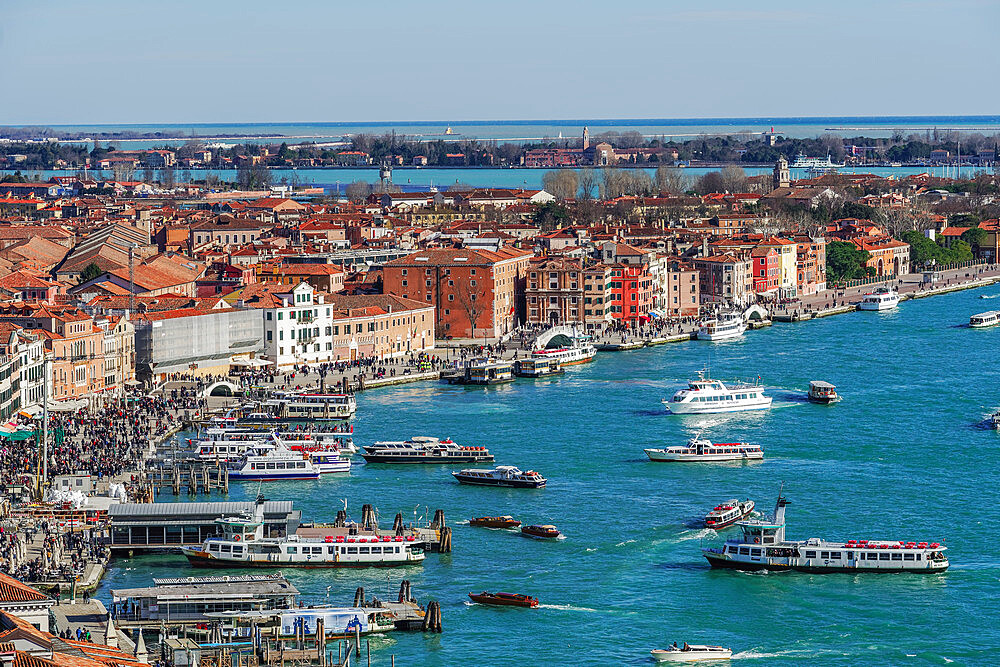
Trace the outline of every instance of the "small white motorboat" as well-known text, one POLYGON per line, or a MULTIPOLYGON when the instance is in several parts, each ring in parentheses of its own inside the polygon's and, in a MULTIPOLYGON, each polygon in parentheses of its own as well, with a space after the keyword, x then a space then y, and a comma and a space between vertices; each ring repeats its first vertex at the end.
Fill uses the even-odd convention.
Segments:
POLYGON ((707 660, 726 660, 732 658, 732 650, 721 646, 695 645, 684 643, 683 647, 672 646, 665 649, 656 649, 651 651, 651 655, 656 662, 691 662, 707 660))

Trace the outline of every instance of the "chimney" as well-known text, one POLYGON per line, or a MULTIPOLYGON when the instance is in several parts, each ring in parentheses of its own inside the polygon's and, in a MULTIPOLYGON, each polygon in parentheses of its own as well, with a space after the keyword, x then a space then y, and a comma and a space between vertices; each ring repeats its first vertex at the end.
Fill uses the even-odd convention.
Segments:
POLYGON ((117 631, 110 616, 109 617, 107 623, 105 644, 110 647, 115 648, 119 648, 117 631))

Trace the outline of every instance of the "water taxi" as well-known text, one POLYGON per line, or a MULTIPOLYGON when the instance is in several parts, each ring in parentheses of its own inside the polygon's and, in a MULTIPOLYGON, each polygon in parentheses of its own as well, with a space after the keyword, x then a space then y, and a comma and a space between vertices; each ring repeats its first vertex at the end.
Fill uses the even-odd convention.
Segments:
POLYGON ((516 528, 520 526, 521 522, 508 515, 493 517, 479 517, 470 519, 469 524, 471 526, 508 529, 516 528))
POLYGON ((689 440, 685 446, 673 446, 665 448, 651 449, 644 450, 651 461, 656 462, 715 462, 738 461, 758 461, 764 458, 761 446, 741 442, 729 443, 713 443, 709 440, 697 436, 689 440))
POLYGON ((890 287, 878 287, 873 292, 865 294, 858 306, 858 310, 869 311, 877 311, 890 310, 896 308, 900 301, 898 293, 890 287))
POLYGON ((692 662, 706 660, 729 660, 732 656, 732 650, 721 646, 699 645, 692 645, 685 643, 679 648, 676 643, 667 649, 656 649, 651 651, 652 658, 657 662, 692 662))
POLYGON ((556 539, 561 536, 561 532, 553 525, 531 525, 520 528, 522 535, 538 539, 556 539))
POLYGON ((705 516, 705 528, 719 529, 727 527, 747 517, 753 512, 755 505, 754 501, 750 500, 739 501, 738 499, 732 499, 719 504, 710 512, 705 516))
POLYGON ((728 386, 719 380, 706 378, 706 370, 698 371, 698 379, 689 382, 688 388, 677 391, 670 400, 662 400, 668 411, 674 414, 705 414, 731 412, 748 410, 767 409, 771 407, 772 399, 763 394, 764 388, 758 383, 741 383, 728 386))
POLYGON ((500 592, 495 593, 484 592, 477 594, 469 593, 470 599, 475 603, 504 606, 515 606, 529 608, 537 608, 539 603, 537 599, 526 595, 500 592))
POLYGON ((977 314, 970 317, 969 328, 987 328, 1000 324, 1000 311, 988 311, 977 314))
POLYGON ((472 485, 493 486, 523 488, 540 488, 545 486, 547 480, 534 470, 522 471, 518 468, 513 466, 498 466, 492 470, 484 469, 465 469, 451 474, 461 483, 472 485))
POLYGON ((947 569, 949 565, 944 546, 936 542, 919 542, 899 540, 849 540, 842 542, 833 542, 817 538, 795 541, 785 539, 785 507, 787 503, 780 490, 773 517, 739 521, 740 535, 727 541, 722 547, 703 548, 703 554, 712 567, 754 571, 763 570, 794 570, 815 573, 846 572, 902 572, 939 573, 947 569))
POLYGON ((698 340, 718 341, 736 338, 742 336, 748 326, 740 313, 733 312, 721 313, 716 317, 702 321, 696 335, 698 340))
POLYGON ((364 446, 362 455, 368 463, 398 463, 417 464, 493 462, 494 456, 484 447, 460 446, 451 440, 424 436, 415 436, 411 440, 396 442, 377 442, 370 446, 364 446))
MULTIPOLYGON (((237 461, 229 464, 229 478, 233 480, 248 480, 271 481, 316 479, 321 475, 320 468, 313 461, 308 453, 292 451, 278 443, 256 443, 249 447, 237 461)), ((349 470, 350 464, 349 459, 345 459, 349 470)))
POLYGON ((840 397, 836 391, 836 387, 832 384, 822 381, 811 381, 808 393, 808 400, 811 402, 825 404, 832 404, 840 401, 840 397))
POLYGON ((562 367, 560 360, 555 358, 537 358, 534 357, 525 359, 515 360, 514 365, 514 372, 517 377, 537 378, 563 374, 567 371, 562 367))
POLYGON ((575 339, 572 345, 564 347, 533 350, 531 359, 553 359, 558 361, 561 366, 566 366, 586 363, 592 361, 597 351, 595 346, 591 343, 575 339))
POLYGON ((236 567, 294 567, 317 568, 340 567, 385 567, 421 564, 425 557, 423 545, 410 536, 395 536, 357 535, 317 538, 302 538, 296 535, 272 538, 264 537, 263 522, 264 498, 258 497, 253 512, 235 517, 224 517, 214 520, 221 530, 221 536, 208 537, 199 547, 182 547, 181 551, 193 566, 236 567))

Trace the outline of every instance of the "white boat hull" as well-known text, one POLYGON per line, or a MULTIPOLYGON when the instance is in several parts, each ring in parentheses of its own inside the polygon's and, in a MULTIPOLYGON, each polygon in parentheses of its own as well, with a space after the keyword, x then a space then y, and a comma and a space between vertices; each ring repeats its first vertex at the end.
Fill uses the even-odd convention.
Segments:
POLYGON ((720 454, 693 454, 669 453, 664 450, 652 449, 646 449, 645 452, 651 461, 658 462, 718 462, 763 460, 763 452, 751 452, 735 454, 730 453, 720 454))
POLYGON ((726 331, 716 332, 710 332, 700 329, 697 333, 697 339, 700 340, 716 341, 734 339, 743 336, 746 330, 746 326, 744 325, 738 328, 726 331))
POLYGON ((729 648, 709 651, 657 650, 650 651, 654 660, 659 663, 668 662, 690 662, 710 660, 726 660, 732 658, 732 652, 729 648))
POLYGON ((771 407, 772 397, 763 397, 759 399, 748 399, 740 401, 723 401, 708 403, 662 401, 668 412, 675 414, 709 414, 768 409, 771 407))

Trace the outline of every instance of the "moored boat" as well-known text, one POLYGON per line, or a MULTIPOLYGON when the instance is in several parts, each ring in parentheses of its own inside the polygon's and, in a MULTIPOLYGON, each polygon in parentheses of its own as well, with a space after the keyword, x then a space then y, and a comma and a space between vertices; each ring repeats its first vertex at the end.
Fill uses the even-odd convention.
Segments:
POLYGON ((840 401, 840 397, 838 394, 834 385, 824 381, 811 381, 808 393, 808 398, 810 402, 825 404, 832 404, 840 401))
POLYGON ((469 597, 475 603, 503 606, 515 606, 529 608, 533 608, 537 607, 539 603, 537 598, 521 594, 505 593, 506 592, 490 593, 485 591, 478 594, 473 593, 469 593, 469 597))
POLYGON ((492 528, 502 528, 507 529, 520 527, 521 522, 508 515, 489 517, 478 517, 470 519, 469 525, 474 526, 492 528))
POLYGON ((675 446, 658 449, 644 449, 651 462, 714 462, 763 460, 764 456, 761 446, 741 442, 729 443, 715 443, 697 436, 688 441, 687 446, 675 446))
POLYGON ((518 377, 537 378, 564 374, 565 370, 562 366, 560 360, 556 358, 539 358, 531 357, 531 358, 515 360, 514 365, 515 373, 518 377))
POLYGON ((689 382, 688 388, 677 391, 669 401, 665 399, 662 401, 671 414, 709 414, 771 408, 772 398, 763 394, 764 388, 758 383, 741 383, 728 386, 721 381, 705 377, 707 370, 698 371, 698 379, 689 382))
POLYGON ((741 313, 734 312, 723 312, 713 318, 707 319, 701 322, 696 335, 698 340, 718 341, 736 338, 742 336, 747 327, 746 322, 741 313))
POLYGON ((920 542, 900 540, 851 540, 836 542, 815 538, 796 541, 785 539, 785 511, 786 501, 780 490, 773 517, 738 521, 741 535, 730 539, 721 547, 705 548, 701 551, 712 567, 752 571, 767 570, 792 570, 817 573, 850 572, 897 572, 940 573, 948 568, 949 562, 944 553, 946 547, 936 542, 920 542))
POLYGON ((871 311, 877 311, 890 310, 896 308, 899 303, 899 296, 897 292, 891 288, 882 286, 877 288, 872 292, 865 294, 858 306, 858 310, 871 311))
POLYGON ((474 385, 491 385, 512 382, 516 379, 514 373, 512 362, 488 358, 472 359, 459 372, 441 376, 451 384, 474 385))
POLYGON ((451 474, 461 483, 472 485, 509 487, 522 488, 540 488, 545 486, 547 480, 538 473, 532 470, 522 471, 518 468, 513 466, 498 466, 493 469, 465 469, 451 474))
POLYGON ((561 536, 561 532, 553 525, 530 525, 521 528, 521 533, 526 536, 541 539, 556 539, 561 536))
POLYGON ((448 438, 442 439, 425 436, 415 436, 409 440, 394 442, 387 441, 377 442, 370 446, 365 446, 362 455, 368 463, 398 463, 415 464, 492 462, 494 457, 485 446, 460 446, 448 438))
POLYGON ((596 347, 590 343, 579 339, 574 339, 572 344, 564 347, 533 350, 531 357, 533 359, 545 360, 546 359, 558 361, 562 367, 590 362, 596 354, 596 347))
POLYGON ((656 649, 651 651, 652 658, 657 662, 690 662, 706 660, 729 660, 732 656, 732 650, 721 646, 701 645, 693 645, 685 643, 679 648, 676 643, 667 649, 656 649))
POLYGON ((732 499, 721 503, 712 509, 705 517, 705 528, 719 529, 727 527, 748 516, 753 512, 755 505, 754 501, 748 500, 741 501, 737 499, 732 499))
POLYGON ((209 537, 198 547, 182 547, 181 551, 193 566, 245 568, 243 567, 294 567, 317 568, 356 567, 386 567, 419 564, 425 559, 424 546, 412 537, 365 534, 319 538, 303 538, 297 535, 264 537, 264 499, 259 497, 252 512, 234 517, 224 517, 214 520, 221 530, 221 535, 209 537))
MULTIPOLYGON (((293 452, 278 442, 274 443, 257 443, 248 448, 239 460, 229 464, 229 478, 235 480, 247 480, 270 481, 316 479, 321 473, 320 469, 307 452, 293 452)), ((346 460, 347 470, 351 467, 349 459, 341 459, 336 455, 339 466, 346 460)))

